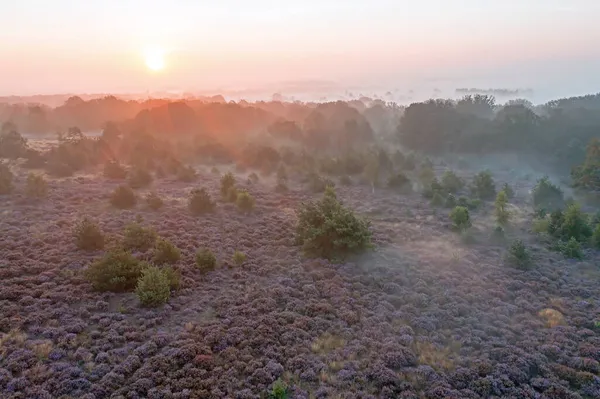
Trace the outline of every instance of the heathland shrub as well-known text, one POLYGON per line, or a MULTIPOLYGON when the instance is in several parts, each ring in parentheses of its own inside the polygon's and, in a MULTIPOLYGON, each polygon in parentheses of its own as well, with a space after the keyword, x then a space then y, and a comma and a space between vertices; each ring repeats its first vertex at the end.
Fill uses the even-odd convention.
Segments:
POLYGON ((454 194, 461 190, 464 186, 464 182, 461 178, 457 176, 455 172, 451 170, 448 170, 442 175, 441 184, 442 187, 446 192, 454 194))
POLYGON ((444 195, 443 189, 437 178, 434 177, 432 181, 424 186, 423 193, 422 193, 425 198, 429 199, 433 199, 436 193, 440 195, 443 199, 443 193, 444 195))
POLYGON ((137 201, 135 194, 131 188, 124 185, 120 185, 115 189, 111 195, 110 199, 110 203, 115 207, 121 209, 128 209, 133 207, 136 205, 137 201))
POLYGON ((148 266, 142 270, 142 274, 137 282, 135 292, 142 305, 150 307, 159 306, 167 302, 170 296, 170 289, 171 289, 169 277, 165 271, 156 266, 148 266))
POLYGON ((587 242, 593 233, 592 229, 589 224, 589 219, 587 215, 581 211, 579 204, 570 204, 562 215, 562 218, 558 212, 553 212, 554 217, 552 228, 552 235, 564 241, 566 241, 573 238, 579 242, 587 242))
POLYGON ((236 250, 233 255, 232 258, 233 263, 238 266, 242 265, 245 261, 246 260, 246 256, 244 253, 237 250, 236 250))
POLYGON ((355 215, 353 211, 340 203, 335 196, 334 188, 329 188, 321 200, 303 203, 297 211, 296 241, 308 255, 331 259, 344 257, 352 253, 359 252, 371 247, 371 237, 370 222, 355 215))
POLYGON ((435 174, 434 170, 429 166, 424 166, 419 172, 419 179, 423 185, 427 185, 431 184, 436 177, 435 174))
POLYGON ((48 184, 42 175, 31 173, 29 173, 27 178, 26 185, 26 193, 28 197, 35 198, 43 198, 47 196, 48 192, 48 184))
POLYGON ((190 210, 193 215, 199 215, 214 211, 215 206, 215 202, 211 198, 209 193, 204 187, 199 189, 195 189, 191 191, 188 206, 190 210))
POLYGON ((237 196, 237 198, 236 203, 239 210, 243 212, 249 212, 253 210, 255 205, 255 200, 253 196, 251 196, 251 194, 245 190, 239 190, 237 196))
POLYGON ((538 209, 542 208, 548 211, 552 211, 564 208, 565 204, 564 196, 562 190, 557 186, 550 182, 549 178, 546 176, 539 180, 533 190, 533 202, 534 208, 538 209))
POLYGON ((167 264, 173 264, 180 260, 181 255, 180 251, 174 244, 169 241, 165 239, 160 238, 156 241, 153 258, 153 262, 158 265, 167 264))
POLYGON ((119 250, 106 253, 102 258, 92 263, 85 271, 85 275, 87 279, 92 285, 95 290, 100 291, 125 292, 130 291, 134 289, 145 265, 127 252, 119 250))
POLYGON ((140 168, 136 168, 130 174, 128 182, 130 187, 136 189, 143 188, 148 186, 152 183, 153 179, 152 175, 146 169, 140 168))
POLYGON ((126 226, 124 230, 123 247, 128 250, 147 251, 155 245, 158 236, 154 229, 148 227, 144 227, 137 223, 131 223, 126 226))
POLYGON ((8 194, 12 192, 13 188, 13 180, 14 176, 9 167, 5 163, 0 162, 0 195, 8 194))
POLYGON ((449 216, 452 221, 455 228, 460 231, 464 231, 471 226, 470 216, 467 208, 460 206, 456 206, 451 212, 449 216))
POLYGON ((506 225, 509 222, 510 214, 507 208, 508 204, 508 197, 505 191, 501 191, 496 195, 495 206, 495 214, 497 223, 502 226, 506 225))
POLYGON ((76 244, 79 249, 91 251, 103 249, 105 242, 104 236, 99 226, 88 218, 86 216, 76 224, 73 230, 73 235, 75 238, 76 244))
POLYGON ((148 207, 149 208, 153 210, 157 210, 163 207, 164 206, 164 202, 160 196, 155 192, 151 192, 149 193, 148 193, 145 199, 146 203, 148 207))
POLYGON ((195 259, 197 267, 203 272, 211 271, 215 269, 217 260, 215 255, 210 249, 206 248, 200 248, 196 253, 195 259))
POLYGON ((273 384, 273 385, 270 392, 269 393, 269 399, 286 399, 289 397, 288 388, 287 384, 283 381, 281 379, 277 379, 273 384))
POLYGON ((515 193, 508 183, 504 183, 501 189, 501 190, 505 192, 509 200, 510 199, 514 198, 515 193))
POLYGON ((600 223, 597 223, 593 233, 591 242, 593 247, 597 249, 600 249, 600 223))
POLYGON ((583 259, 583 254, 581 245, 575 237, 571 237, 568 241, 559 241, 556 245, 555 249, 562 253, 566 257, 572 259, 583 259))
POLYGON ((116 180, 121 180, 126 179, 128 173, 124 166, 123 166, 117 161, 108 161, 104 166, 104 175, 107 179, 116 180))
POLYGON ((496 196, 496 190, 494 181, 491 172, 487 170, 481 172, 474 176, 473 181, 470 188, 473 195, 483 200, 490 200, 496 196))
POLYGON ((507 257, 507 261, 514 266, 518 268, 523 270, 528 269, 532 266, 531 257, 523 241, 517 238, 511 245, 508 252, 507 257))
POLYGON ((404 174, 400 172, 389 177, 387 183, 388 188, 401 189, 411 188, 411 182, 409 178, 404 174))
POLYGON ((181 285, 181 275, 180 271, 176 269, 171 266, 168 266, 163 268, 163 270, 166 275, 169 282, 170 289, 175 291, 179 289, 181 285))
POLYGON ((17 130, 15 125, 10 122, 5 122, 0 131, 0 158, 7 158, 16 159, 25 155, 28 148, 27 141, 17 130))
POLYGON ((198 176, 197 173, 193 167, 189 166, 187 167, 183 167, 178 170, 177 174, 177 178, 179 181, 186 182, 192 182, 196 181, 198 176))
POLYGON ((236 187, 232 186, 231 188, 230 186, 224 198, 227 202, 235 203, 237 200, 238 193, 238 189, 236 187))
POLYGON ((225 198, 226 198, 229 192, 230 188, 234 187, 236 182, 235 178, 231 172, 227 173, 221 177, 221 182, 220 180, 221 185, 220 189, 221 195, 225 198))
POLYGON ((458 198, 458 206, 462 206, 465 207, 470 210, 474 210, 480 207, 482 202, 480 199, 470 199, 464 196, 462 196, 458 198))

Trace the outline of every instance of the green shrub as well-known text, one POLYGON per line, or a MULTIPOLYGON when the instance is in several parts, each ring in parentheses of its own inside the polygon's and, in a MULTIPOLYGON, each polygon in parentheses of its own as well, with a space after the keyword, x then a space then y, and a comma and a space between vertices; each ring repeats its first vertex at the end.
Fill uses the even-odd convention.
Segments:
POLYGON ((190 166, 186 167, 183 167, 178 170, 177 174, 177 178, 179 181, 186 182, 192 182, 196 181, 198 176, 194 168, 190 166))
POLYGON ((153 262, 158 265, 167 264, 173 264, 179 261, 181 254, 179 249, 173 244, 169 241, 165 239, 159 238, 156 242, 153 259, 153 262))
POLYGON ((46 181, 42 175, 31 173, 29 173, 27 178, 26 185, 26 193, 28 197, 37 198, 43 198, 47 196, 48 192, 48 185, 46 181))
POLYGON ((499 225, 503 226, 507 224, 510 218, 510 214, 507 208, 508 202, 508 196, 504 191, 500 191, 496 196, 495 205, 495 212, 496 220, 499 225))
POLYGON ((257 174, 253 172, 248 176, 249 181, 254 184, 258 183, 259 182, 259 178, 257 174))
POLYGON ((390 188, 401 189, 410 188, 411 186, 411 182, 409 178, 404 174, 401 172, 398 173, 393 175, 388 178, 387 185, 390 188))
POLYGON ((75 238, 76 244, 79 249, 90 251, 99 250, 104 248, 105 241, 104 236, 99 226, 88 218, 85 217, 75 225, 73 232, 75 238))
POLYGON ((236 250, 233 255, 232 258, 233 263, 238 266, 242 265, 245 261, 246 260, 246 256, 244 253, 237 250, 236 250))
POLYGON ((132 171, 128 182, 130 187, 136 189, 143 188, 148 186, 152 183, 153 179, 151 174, 146 170, 141 168, 137 168, 132 171))
POLYGON ((120 185, 115 189, 111 195, 110 199, 110 203, 115 207, 121 209, 128 209, 133 207, 137 204, 137 199, 133 190, 129 187, 124 185, 120 185))
POLYGON ((245 190, 239 190, 238 193, 236 202, 238 209, 242 211, 243 212, 249 212, 253 210, 255 205, 255 199, 245 190))
POLYGON ((146 195, 146 196, 145 200, 148 207, 153 210, 157 210, 163 207, 164 206, 164 202, 160 196, 155 192, 151 192, 146 195))
POLYGON ((441 184, 442 187, 446 192, 454 194, 461 190, 464 186, 464 181, 459 177, 453 171, 449 170, 442 175, 441 184))
POLYGON ((126 169, 117 161, 108 161, 104 166, 104 175, 107 179, 116 180, 121 180, 126 179, 128 173, 126 169))
POLYGON ((179 290, 179 289, 181 285, 181 275, 180 271, 170 266, 168 266, 163 268, 163 270, 166 275, 169 282, 170 289, 174 291, 179 290))
POLYGON ((215 206, 215 202, 211 198, 209 194, 205 188, 195 189, 190 193, 190 195, 188 206, 190 210, 193 215, 199 215, 214 211, 215 206))
POLYGON ((534 219, 532 227, 533 232, 537 233, 538 234, 544 233, 548 233, 548 231, 550 223, 549 219, 545 218, 540 218, 542 219, 534 219))
POLYGON ((551 183, 548 177, 546 176, 539 180, 533 190, 533 204, 535 209, 539 209, 542 208, 549 211, 552 211, 564 208, 565 204, 564 196, 562 190, 557 186, 551 183))
POLYGON ((443 199, 443 189, 437 178, 434 178, 430 183, 425 185, 423 192, 423 197, 427 198, 428 199, 433 199, 436 193, 440 194, 440 195, 443 199))
POLYGON ((331 187, 330 189, 334 194, 327 193, 320 201, 304 202, 297 211, 296 241, 308 255, 331 259, 336 258, 342 258, 349 254, 362 251, 372 246, 371 241, 372 235, 368 221, 356 216, 352 210, 342 205, 335 197, 335 193, 331 187))
POLYGON ((432 183, 435 178, 436 178, 435 173, 431 167, 427 166, 426 166, 419 171, 419 179, 423 185, 428 185, 432 183))
POLYGON ((5 163, 0 162, 0 195, 3 195, 11 193, 13 189, 13 182, 14 176, 9 167, 5 163))
POLYGON ((217 260, 215 255, 210 249, 206 248, 200 248, 196 253, 195 259, 197 267, 203 272, 211 271, 215 269, 217 260))
POLYGON ((564 242, 565 241, 559 241, 557 248, 565 257, 572 259, 583 259, 583 254, 581 245, 575 237, 571 237, 568 241, 564 242))
POLYGON ((92 263, 85 271, 85 275, 87 279, 92 285, 95 290, 100 291, 125 292, 135 289, 137 281, 141 274, 144 264, 138 260, 129 253, 124 251, 113 251, 107 253, 100 259, 92 263))
POLYGON ((501 190, 505 192, 509 200, 510 199, 514 198, 515 193, 508 183, 504 183, 501 190))
POLYGON ((449 216, 452 221, 455 228, 460 231, 464 231, 471 226, 470 216, 467 208, 460 206, 456 206, 451 212, 449 216))
POLYGON ((598 223, 595 228, 593 233, 591 242, 592 244, 595 248, 600 249, 600 223, 598 223))
POLYGON ((471 191, 473 195, 480 199, 484 200, 488 200, 493 199, 496 195, 496 190, 494 181, 491 172, 486 170, 481 172, 474 176, 473 181, 471 187, 471 191))
POLYGON ((237 200, 238 195, 238 191, 236 187, 235 188, 234 186, 229 188, 226 195, 224 199, 228 202, 233 203, 235 203, 237 200))
POLYGON ((448 194, 445 200, 444 206, 447 208, 453 208, 458 205, 458 203, 456 197, 452 194, 448 194))
POLYGON ((570 204, 560 218, 559 213, 555 211, 556 215, 552 229, 552 235, 564 241, 569 240, 571 237, 580 242, 586 242, 592 236, 593 232, 588 222, 588 218, 586 214, 582 212, 580 206, 577 204, 570 204))
POLYGON ((150 307, 154 307, 159 306, 167 302, 170 296, 170 285, 169 276, 161 269, 156 266, 148 266, 142 270, 142 275, 137 282, 135 292, 142 305, 150 307))
POLYGON ((221 194, 225 199, 228 195, 231 188, 235 186, 235 178, 231 172, 229 172, 222 176, 221 181, 221 185, 220 190, 221 194))
POLYGON ((508 252, 507 257, 508 262, 514 266, 520 269, 524 270, 528 269, 532 266, 531 257, 523 241, 517 238, 511 245, 508 252))
POLYGON ((284 383, 281 379, 277 379, 273 384, 273 385, 270 392, 269 393, 269 399, 286 399, 289 397, 288 388, 285 382, 284 383))
POLYGON ((480 207, 481 205, 481 200, 477 199, 472 200, 464 196, 462 196, 458 198, 458 206, 462 206, 465 207, 470 210, 474 210, 480 207))
POLYGON ((137 223, 132 223, 125 226, 124 233, 123 245, 126 250, 135 250, 144 252, 155 246, 157 239, 157 233, 151 228, 146 228, 137 223))

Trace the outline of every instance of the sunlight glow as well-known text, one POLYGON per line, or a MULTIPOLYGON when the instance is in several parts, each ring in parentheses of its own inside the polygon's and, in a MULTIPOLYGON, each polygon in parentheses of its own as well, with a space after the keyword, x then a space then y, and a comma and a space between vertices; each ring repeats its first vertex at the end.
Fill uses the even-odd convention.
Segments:
POLYGON ((165 63, 164 59, 165 53, 163 49, 156 47, 146 48, 145 55, 145 61, 146 65, 150 70, 155 71, 160 71, 165 67, 165 63))

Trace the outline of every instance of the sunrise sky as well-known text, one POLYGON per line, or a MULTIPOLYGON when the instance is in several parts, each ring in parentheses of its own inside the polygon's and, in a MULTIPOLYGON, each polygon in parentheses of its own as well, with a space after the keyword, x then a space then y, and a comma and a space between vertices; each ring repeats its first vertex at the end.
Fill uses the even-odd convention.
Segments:
POLYGON ((342 0, 271 1, 267 0, 174 0, 168 1, 130 0, 77 1, 73 0, 20 0, 1 2, 0 15, 0 95, 77 92, 120 92, 171 89, 194 90, 224 87, 252 87, 284 81, 325 80, 350 85, 404 86, 407 81, 439 79, 476 80, 487 86, 506 85, 533 87, 555 83, 592 92, 600 90, 598 71, 600 67, 600 1, 594 0, 342 0))

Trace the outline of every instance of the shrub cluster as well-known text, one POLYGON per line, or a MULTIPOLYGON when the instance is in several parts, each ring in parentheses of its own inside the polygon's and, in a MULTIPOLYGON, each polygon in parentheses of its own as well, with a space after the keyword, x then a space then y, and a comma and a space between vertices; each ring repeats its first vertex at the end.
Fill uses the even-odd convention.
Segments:
POLYGON ((85 274, 95 290, 100 291, 123 292, 130 291, 134 289, 145 265, 130 254, 129 252, 119 250, 106 253, 102 258, 94 262, 86 269, 85 274))
POLYGON ((145 200, 148 207, 149 208, 153 210, 157 210, 163 207, 164 206, 164 202, 160 196, 155 192, 151 192, 146 195, 146 196, 145 200))
POLYGON ((148 186, 152 183, 153 179, 152 175, 145 169, 140 168, 136 168, 131 172, 128 183, 130 187, 136 189, 143 188, 148 186))
POLYGON ((238 266, 240 266, 244 263, 246 259, 246 255, 243 252, 236 250, 233 255, 232 258, 233 263, 238 266))
MULTIPOLYGON (((220 190, 221 194, 224 199, 227 199, 230 192, 230 189, 235 187, 235 182, 236 184, 235 178, 231 172, 227 173, 221 177, 221 179, 220 184, 221 182, 220 190)), ((231 202, 235 201, 235 199, 232 201, 231 202)))
POLYGON ((454 228, 460 231, 463 231, 470 227, 471 227, 471 223, 470 218, 469 211, 466 207, 460 206, 456 206, 450 213, 450 218, 453 223, 454 228))
POLYGON ((197 266, 202 272, 206 272, 211 271, 215 269, 217 260, 215 255, 210 249, 206 248, 200 248, 196 253, 195 261, 197 266))
POLYGON ((132 223, 127 225, 124 230, 123 247, 128 250, 135 250, 145 252, 154 246, 157 240, 157 234, 154 229, 144 227, 137 223, 132 223))
POLYGON ((319 201, 304 202, 297 211, 296 241, 304 250, 309 255, 331 259, 343 257, 349 254, 361 251, 371 247, 371 239, 372 235, 369 222, 355 215, 352 210, 344 206, 338 200, 332 187, 328 187, 323 198, 319 201))
POLYGON ((253 210, 255 205, 255 200, 248 191, 244 190, 239 190, 237 194, 237 196, 236 203, 240 211, 245 212, 249 212, 253 210))
POLYGON ((547 176, 539 179, 533 190, 533 204, 535 209, 543 209, 547 211, 552 211, 564 208, 565 202, 563 192, 560 188, 552 183, 547 176))
POLYGON ((473 195, 478 198, 484 200, 488 200, 493 199, 496 195, 496 189, 494 181, 491 172, 486 170, 481 172, 474 176, 472 183, 470 188, 473 195))
POLYGON ((90 251, 99 250, 104 248, 105 241, 104 236, 99 226, 88 218, 86 216, 76 224, 73 231, 77 247, 80 249, 90 251))
POLYGON ((167 264, 173 264, 179 261, 181 254, 180 250, 172 243, 165 239, 159 238, 156 242, 153 258, 153 262, 158 265, 167 264))
POLYGON ((47 196, 48 192, 48 184, 42 175, 39 174, 29 173, 27 178, 26 185, 26 193, 28 197, 35 198, 43 198, 47 196))
POLYGON ((115 207, 121 209, 128 209, 133 207, 137 204, 137 199, 133 190, 129 187, 124 185, 120 185, 115 189, 111 195, 110 199, 110 203, 115 207))
POLYGON ((11 193, 13 189, 13 182, 14 176, 9 167, 5 163, 0 162, 0 195, 3 195, 11 193))
POLYGON ((455 172, 451 170, 448 170, 442 175, 441 184, 442 187, 446 192, 454 194, 458 193, 465 185, 464 181, 458 176, 457 176, 455 172))
POLYGON ((508 252, 507 257, 507 261, 514 266, 520 269, 524 270, 528 269, 532 266, 531 257, 523 241, 517 238, 511 245, 508 252))
POLYGON ((104 165, 104 169, 103 174, 107 179, 116 180, 123 180, 127 178, 128 173, 126 169, 117 161, 109 161, 104 165))
POLYGON ((141 275, 137 281, 135 289, 135 292, 142 305, 151 307, 158 306, 167 302, 170 296, 171 286, 171 282, 170 277, 166 271, 156 266, 148 266, 142 270, 141 275))
POLYGON ((183 167, 178 170, 177 177, 178 180, 184 182, 193 182, 197 180, 198 176, 194 168, 190 166, 186 167, 183 167))
POLYGON ((400 189, 404 189, 411 188, 411 181, 404 173, 400 172, 389 177, 387 181, 387 185, 389 188, 400 189))
POLYGON ((190 210, 193 215, 199 215, 214 211, 215 203, 210 196, 209 192, 204 188, 199 189, 195 189, 191 191, 189 199, 188 206, 190 210))

